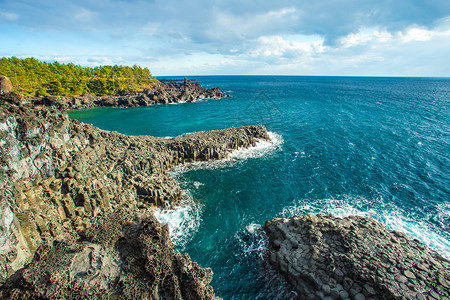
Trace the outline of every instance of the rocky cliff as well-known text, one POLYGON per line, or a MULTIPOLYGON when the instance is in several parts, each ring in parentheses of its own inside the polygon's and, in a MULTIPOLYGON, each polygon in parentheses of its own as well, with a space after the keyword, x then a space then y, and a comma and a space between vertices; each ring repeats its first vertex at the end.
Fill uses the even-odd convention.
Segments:
POLYGON ((304 215, 306 216, 266 221, 265 230, 269 238, 269 249, 266 257, 296 289, 300 299, 435 299, 448 299, 450 295, 450 262, 441 257, 416 240, 412 240, 404 234, 389 230, 384 226, 371 218, 355 216, 338 218, 327 215, 304 215))
POLYGON ((185 78, 183 81, 175 81, 171 80, 161 81, 151 88, 146 89, 142 92, 138 93, 119 96, 101 96, 87 95, 75 97, 64 97, 48 96, 37 98, 33 98, 30 100, 42 105, 50 106, 61 109, 74 109, 100 107, 134 107, 182 102, 193 102, 200 99, 211 98, 219 98, 225 96, 218 87, 208 89, 204 88, 197 82, 193 82, 185 78))
POLYGON ((0 97, 0 160, 0 213, 2 217, 0 225, 0 281, 10 280, 3 285, 1 295, 16 298, 57 298, 65 293, 79 299, 82 295, 107 295, 134 298, 139 291, 153 299, 187 298, 198 299, 212 298, 213 294, 210 286, 211 272, 200 268, 186 256, 173 252, 167 228, 158 223, 152 215, 152 206, 175 206, 182 196, 180 187, 167 171, 175 165, 195 161, 223 158, 233 149, 255 145, 259 139, 268 140, 267 132, 263 126, 251 126, 190 134, 170 139, 165 139, 146 136, 127 136, 114 132, 109 132, 70 120, 66 114, 53 107, 24 105, 20 97, 12 93, 0 97))

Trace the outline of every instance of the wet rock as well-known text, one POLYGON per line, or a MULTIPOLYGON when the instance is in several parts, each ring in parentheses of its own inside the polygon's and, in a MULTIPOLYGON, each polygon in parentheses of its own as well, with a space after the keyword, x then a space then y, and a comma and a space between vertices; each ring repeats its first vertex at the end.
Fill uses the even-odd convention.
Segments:
POLYGON ((450 275, 450 263, 445 259, 416 240, 412 240, 404 234, 389 230, 383 225, 371 218, 355 216, 339 218, 328 215, 304 215, 306 216, 267 221, 264 227, 269 239, 267 260, 273 265, 300 294, 300 299, 314 298, 321 299, 326 296, 335 299, 345 299, 349 297, 353 299, 401 299, 438 298, 442 299, 450 297, 449 281, 450 275), (282 246, 287 241, 291 242, 294 236, 299 247, 288 249, 282 246), (309 248, 308 252, 302 251, 309 248))

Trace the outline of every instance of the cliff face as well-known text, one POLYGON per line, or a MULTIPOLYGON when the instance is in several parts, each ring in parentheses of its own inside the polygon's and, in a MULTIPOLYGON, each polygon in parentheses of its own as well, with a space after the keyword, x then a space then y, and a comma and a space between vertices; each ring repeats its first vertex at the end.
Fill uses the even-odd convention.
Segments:
POLYGON ((265 230, 269 238, 269 250, 267 258, 293 286, 298 292, 301 299, 321 299, 328 297, 336 299, 447 299, 450 295, 450 263, 416 240, 412 240, 402 233, 391 231, 373 219, 356 216, 343 218, 321 215, 304 215, 306 216, 266 221, 265 230))
MULTIPOLYGON (((21 105, 21 100, 16 94, 7 94, 0 99, 0 134, 1 154, 0 181, 0 212, 2 219, 0 226, 0 278, 2 282, 30 261, 35 252, 40 253, 26 269, 9 282, 8 291, 19 292, 12 287, 33 285, 52 286, 54 278, 48 274, 70 273, 69 280, 81 279, 80 284, 85 285, 85 276, 76 276, 62 267, 49 273, 39 273, 42 265, 52 263, 42 257, 52 258, 57 266, 70 266, 86 255, 100 255, 112 263, 111 272, 127 272, 123 267, 129 263, 131 269, 142 270, 126 275, 141 273, 151 279, 145 284, 163 284, 155 290, 162 296, 165 284, 172 285, 176 295, 182 288, 177 281, 193 272, 199 275, 198 294, 209 293, 210 274, 192 263, 188 256, 174 253, 165 227, 158 224, 151 215, 152 207, 176 205, 181 198, 181 189, 175 180, 169 175, 168 170, 177 164, 225 157, 230 150, 255 145, 258 139, 270 139, 263 125, 196 133, 169 139, 164 139, 147 136, 127 136, 114 132, 109 132, 70 120, 66 114, 52 108, 21 105), (108 231, 108 221, 119 208, 124 219, 117 221, 120 225, 112 236, 108 231), (167 264, 169 272, 155 271, 158 275, 145 274, 156 261, 167 264), (106 226, 103 235, 91 231, 99 226, 106 226), (131 262, 122 254, 129 250, 135 259, 131 262), (136 235, 143 237, 141 242, 135 242, 136 235), (156 258, 164 253, 168 260, 156 258), (105 240, 100 241, 92 236, 102 236, 105 240), (154 255, 147 252, 155 246, 154 255), (78 239, 79 243, 69 242, 78 239)), ((127 288, 121 283, 124 278, 110 274, 106 283, 100 286, 112 294, 124 292, 127 288)), ((56 280, 55 290, 66 288, 64 284, 56 280)), ((47 295, 47 291, 37 289, 33 295, 47 295)))

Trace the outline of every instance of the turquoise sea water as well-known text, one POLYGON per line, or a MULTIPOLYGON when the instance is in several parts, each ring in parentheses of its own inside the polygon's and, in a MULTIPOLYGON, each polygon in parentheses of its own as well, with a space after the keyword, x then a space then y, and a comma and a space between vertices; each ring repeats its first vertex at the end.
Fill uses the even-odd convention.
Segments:
POLYGON ((96 109, 71 112, 71 117, 104 129, 135 135, 146 134, 163 137, 180 135, 184 133, 253 124, 264 124, 271 133, 274 143, 262 143, 252 150, 235 152, 230 160, 197 164, 176 168, 172 172, 185 191, 187 199, 184 206, 174 211, 157 213, 160 220, 169 223, 177 250, 189 253, 192 259, 204 267, 211 267, 215 274, 212 283, 217 295, 226 299, 275 299, 278 292, 276 283, 271 283, 266 278, 261 257, 264 244, 256 229, 268 219, 308 213, 330 213, 342 216, 353 214, 369 215, 386 224, 389 228, 405 232, 450 258, 450 79, 257 76, 196 77, 203 86, 212 87, 219 86, 232 97, 218 100, 204 100, 199 102, 126 109, 96 109))

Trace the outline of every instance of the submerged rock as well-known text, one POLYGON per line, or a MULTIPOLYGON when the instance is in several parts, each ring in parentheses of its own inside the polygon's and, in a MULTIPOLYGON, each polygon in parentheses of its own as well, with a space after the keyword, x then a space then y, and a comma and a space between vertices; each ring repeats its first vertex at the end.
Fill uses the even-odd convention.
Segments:
POLYGON ((269 221, 265 225, 265 230, 269 238, 268 261, 279 270, 298 292, 301 299, 445 299, 450 297, 450 263, 418 241, 409 239, 405 234, 389 230, 383 225, 371 218, 355 216, 340 218, 327 215, 306 215, 302 217, 294 217, 269 221))
MULTIPOLYGON (((177 205, 182 196, 181 188, 169 173, 170 168, 180 164, 202 160, 224 158, 234 149, 255 145, 259 139, 270 140, 264 126, 250 126, 189 134, 169 139, 146 136, 128 136, 114 132, 109 132, 69 119, 66 113, 52 107, 22 104, 21 97, 12 93, 1 96, 0 117, 0 207, 0 282, 4 282, 15 272, 19 279, 2 288, 15 295, 22 281, 25 290, 33 290, 32 295, 55 298, 52 291, 56 288, 62 292, 66 288, 65 281, 52 286, 53 278, 36 277, 40 264, 49 266, 53 263, 64 268, 48 274, 65 274, 75 284, 87 285, 78 274, 91 273, 81 270, 76 274, 63 269, 71 262, 80 267, 87 268, 85 256, 102 256, 110 262, 117 261, 118 241, 107 232, 99 243, 89 238, 89 232, 101 220, 107 220, 111 214, 119 209, 126 211, 134 218, 138 215, 147 216, 130 221, 131 227, 122 226, 122 231, 142 226, 150 230, 159 231, 157 222, 143 222, 152 218, 152 211, 155 206, 171 207, 177 205), (21 269, 30 262, 28 271, 21 269)), ((147 238, 158 244, 156 252, 168 253, 166 266, 176 266, 190 278, 200 271, 190 265, 188 257, 173 254, 171 243, 159 244, 159 238, 147 238)), ((95 282, 110 293, 116 279, 114 274, 125 272, 120 264, 112 264, 108 281, 95 282)), ((176 281, 172 274, 162 272, 152 280, 165 282, 171 288, 176 281)), ((202 279, 199 290, 209 290, 209 285, 202 279)), ((164 292, 164 286, 158 286, 157 296, 163 298, 164 292)), ((144 276, 137 276, 134 280, 149 280, 144 276)), ((195 292, 184 290, 182 296, 195 292)), ((144 247, 138 243, 132 247, 144 247)), ((144 253, 146 249, 135 249, 144 253)), ((152 248, 146 244, 144 248, 152 248)), ((173 298, 178 299, 177 293, 173 298)))

